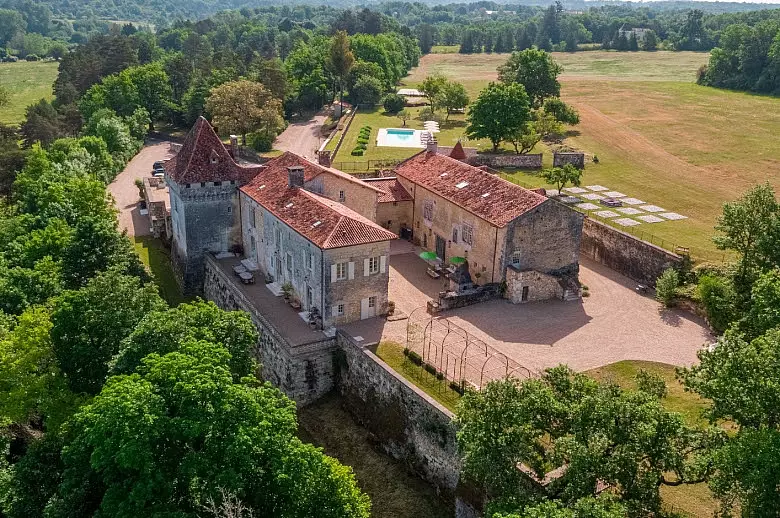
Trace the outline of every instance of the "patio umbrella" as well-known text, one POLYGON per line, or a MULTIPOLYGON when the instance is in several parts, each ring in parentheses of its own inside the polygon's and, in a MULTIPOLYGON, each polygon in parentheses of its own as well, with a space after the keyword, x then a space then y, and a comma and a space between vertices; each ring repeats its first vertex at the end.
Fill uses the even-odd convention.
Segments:
POLYGON ((450 263, 453 264, 462 264, 466 262, 466 258, 458 256, 455 256, 450 258, 450 263))
POLYGON ((427 261, 431 260, 435 260, 437 257, 436 253, 431 251, 424 251, 419 254, 419 257, 427 261))

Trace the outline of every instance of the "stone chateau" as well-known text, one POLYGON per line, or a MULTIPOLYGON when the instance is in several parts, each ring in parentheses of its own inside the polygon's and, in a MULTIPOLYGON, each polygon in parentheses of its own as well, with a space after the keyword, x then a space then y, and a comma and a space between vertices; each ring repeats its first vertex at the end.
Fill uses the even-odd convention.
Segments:
POLYGON ((265 283, 271 291, 292 290, 303 311, 320 315, 323 329, 385 314, 388 310, 388 285, 391 243, 400 237, 436 254, 435 263, 446 265, 451 258, 459 258, 459 285, 473 291, 489 285, 501 285, 503 294, 515 303, 553 298, 566 299, 579 297, 578 260, 583 216, 540 193, 516 185, 460 160, 463 151, 459 144, 447 155, 438 153, 435 143, 397 166, 392 177, 364 180, 287 152, 261 165, 239 165, 205 119, 199 118, 176 156, 165 164, 165 180, 170 192, 170 223, 174 269, 184 292, 203 293, 206 256, 225 258, 230 252, 243 257, 259 284, 265 283))

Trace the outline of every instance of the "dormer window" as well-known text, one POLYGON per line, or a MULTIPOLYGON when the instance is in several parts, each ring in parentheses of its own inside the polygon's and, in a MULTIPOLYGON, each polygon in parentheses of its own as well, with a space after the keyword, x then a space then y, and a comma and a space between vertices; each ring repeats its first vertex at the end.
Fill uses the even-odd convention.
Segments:
POLYGON ((215 165, 219 163, 219 157, 218 153, 214 150, 212 150, 210 157, 210 163, 213 165, 215 165))

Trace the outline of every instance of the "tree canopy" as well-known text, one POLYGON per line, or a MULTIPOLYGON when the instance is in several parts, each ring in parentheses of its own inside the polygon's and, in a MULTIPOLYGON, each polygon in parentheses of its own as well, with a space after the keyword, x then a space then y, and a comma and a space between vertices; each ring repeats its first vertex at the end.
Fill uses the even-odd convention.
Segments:
POLYGON ((527 49, 521 51, 513 52, 505 64, 501 65, 498 70, 499 74, 499 80, 506 84, 515 83, 523 85, 534 109, 542 106, 544 100, 550 97, 560 97, 560 84, 556 78, 562 71, 562 67, 556 63, 550 54, 542 50, 536 49, 527 49))
POLYGON ((486 138, 490 140, 493 146, 495 152, 502 141, 510 140, 516 135, 524 130, 531 117, 528 97, 523 86, 515 83, 510 84, 490 83, 487 88, 482 91, 472 105, 467 115, 467 122, 466 135, 470 138, 486 138))

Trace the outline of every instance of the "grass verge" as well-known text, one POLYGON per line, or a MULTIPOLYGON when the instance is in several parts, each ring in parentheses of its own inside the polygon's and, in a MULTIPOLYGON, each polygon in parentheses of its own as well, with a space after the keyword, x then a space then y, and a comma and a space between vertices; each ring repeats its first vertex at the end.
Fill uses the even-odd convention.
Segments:
POLYGON ((441 381, 421 367, 411 362, 403 353, 403 346, 393 342, 382 342, 376 347, 375 354, 402 376, 422 390, 452 412, 456 412, 457 404, 461 396, 450 388, 447 380, 441 381))
POLYGON ((164 246, 160 240, 151 236, 138 236, 132 238, 136 252, 142 261, 152 273, 155 282, 159 287, 161 296, 173 307, 190 299, 182 294, 176 281, 174 275, 171 265, 169 252, 164 246))
POLYGON ((53 61, 44 61, 32 62, 20 61, 15 63, 0 63, 0 84, 9 91, 9 102, 0 109, 0 123, 8 123, 15 124, 24 121, 26 107, 37 102, 41 99, 50 100, 53 96, 53 83, 57 75, 58 63, 53 61))
POLYGON ((336 396, 329 396, 312 405, 299 409, 299 436, 302 440, 323 448, 325 453, 353 468, 359 487, 371 498, 372 504, 371 516, 375 518, 416 518, 420 517, 443 518, 453 515, 454 510, 440 500, 432 487, 417 477, 408 473, 401 463, 379 452, 366 430, 357 424, 349 413, 342 408, 341 399, 336 396))

